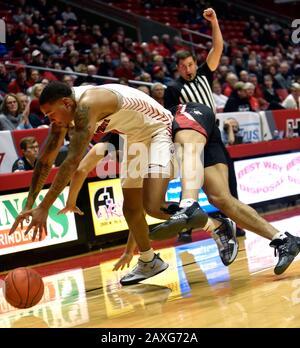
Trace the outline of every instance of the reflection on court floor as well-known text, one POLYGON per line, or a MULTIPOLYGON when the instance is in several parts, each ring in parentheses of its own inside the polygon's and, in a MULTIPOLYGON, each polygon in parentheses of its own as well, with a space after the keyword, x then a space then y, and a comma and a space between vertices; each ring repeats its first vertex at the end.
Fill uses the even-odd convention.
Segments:
POLYGON ((5 328, 14 326, 14 322, 20 321, 21 318, 24 322, 28 321, 28 326, 34 318, 38 318, 44 322, 49 327, 54 327, 58 328, 67 327, 72 327, 89 321, 89 317, 87 309, 87 304, 83 272, 82 268, 65 272, 43 278, 45 289, 43 297, 39 304, 31 308, 25 309, 16 309, 7 303, 4 298, 2 288, 0 295, 0 327, 5 328))
MULTIPOLYGON (((84 268, 86 256, 82 256, 82 268, 77 268, 44 277, 45 291, 42 301, 37 305, 28 309, 15 309, 6 302, 0 288, 0 328, 19 327, 50 327, 54 328, 73 327, 97 327, 101 328, 120 327, 189 327, 193 328, 202 327, 300 327, 300 263, 295 261, 281 277, 274 276, 273 269, 276 260, 267 240, 247 231, 246 238, 239 239, 240 249, 237 259, 228 268, 222 264, 215 241, 210 238, 174 247, 170 247, 159 250, 161 257, 169 264, 169 268, 160 274, 136 285, 122 287, 118 281, 128 270, 114 272, 112 270, 117 258, 99 264, 99 260, 91 267, 84 268)), ((280 230, 287 230, 300 237, 300 217, 295 216, 271 223, 280 230)), ((131 262, 130 269, 137 263, 137 254, 131 262)), ((44 265, 49 269, 55 270, 55 263, 44 265)))

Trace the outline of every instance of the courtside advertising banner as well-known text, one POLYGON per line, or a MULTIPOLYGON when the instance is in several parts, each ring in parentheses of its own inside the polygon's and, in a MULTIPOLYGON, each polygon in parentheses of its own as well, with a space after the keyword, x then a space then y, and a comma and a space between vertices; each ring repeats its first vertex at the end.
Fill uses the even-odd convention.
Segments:
MULTIPOLYGON (((57 214, 65 205, 68 194, 68 188, 65 188, 50 208, 47 222, 48 234, 47 236, 43 235, 42 240, 38 241, 39 235, 35 241, 32 241, 32 232, 25 236, 24 233, 28 224, 24 222, 23 231, 20 226, 12 235, 8 235, 9 231, 18 215, 22 210, 25 205, 28 193, 26 192, 4 195, 0 195, 0 255, 4 255, 22 251, 60 244, 76 240, 78 239, 74 215, 73 213, 57 215, 57 214)), ((41 191, 36 200, 35 207, 42 201, 48 190, 46 189, 41 191)))
POLYGON ((234 162, 235 171, 237 180, 238 194, 239 200, 247 204, 256 203, 280 198, 300 194, 300 152, 270 156, 237 161, 234 162))
POLYGON ((12 171, 12 166, 18 157, 17 152, 16 153, 14 142, 10 131, 1 131, 0 134, 0 173, 11 173, 12 171))
POLYGON ((218 113, 216 116, 219 121, 219 125, 220 131, 223 131, 224 126, 224 122, 228 119, 233 118, 237 120, 239 124, 239 132, 243 137, 243 143, 252 143, 262 141, 262 130, 260 116, 258 113, 252 112, 232 112, 228 113, 218 113))
POLYGON ((281 109, 283 110, 261 111, 260 114, 262 123, 263 133, 263 140, 269 140, 273 139, 274 131, 276 130, 283 133, 283 136, 286 137, 288 133, 288 128, 292 128, 293 132, 292 136, 295 137, 300 136, 300 110, 287 110, 281 109))
MULTIPOLYGON (((95 235, 97 236, 119 231, 128 230, 128 226, 124 217, 122 208, 123 206, 123 197, 121 183, 120 179, 113 179, 109 180, 88 183, 89 194, 94 227, 95 235)), ((146 215, 147 224, 149 225, 161 222, 162 221, 146 215)))
POLYGON ((44 287, 44 293, 42 298, 39 303, 32 308, 22 309, 16 309, 7 302, 3 294, 3 288, 0 288, 0 328, 13 328, 24 327, 23 325, 28 322, 37 323, 39 327, 45 328, 50 327, 56 328, 65 327, 72 327, 80 325, 89 321, 89 316, 86 296, 86 292, 83 271, 81 268, 59 273, 54 275, 43 277, 44 287))

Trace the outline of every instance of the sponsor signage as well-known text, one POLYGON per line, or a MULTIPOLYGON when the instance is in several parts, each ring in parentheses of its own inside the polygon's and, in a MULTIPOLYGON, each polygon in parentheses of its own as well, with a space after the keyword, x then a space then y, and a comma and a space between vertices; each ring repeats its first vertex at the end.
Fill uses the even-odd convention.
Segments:
MULTIPOLYGON (((0 173, 11 173, 13 164, 16 160, 18 156, 16 152, 14 142, 10 131, 1 131, 0 152, 0 173)), ((6 189, 4 187, 3 188, 0 181, 0 189, 2 190, 6 189)))
MULTIPOLYGON (((97 236, 128 229, 128 226, 124 217, 122 208, 123 206, 123 197, 121 183, 120 179, 113 179, 109 180, 88 183, 90 201, 95 234, 97 236)), ((161 220, 156 219, 146 215, 146 220, 149 225, 161 222, 161 220)))
POLYGON ((239 133, 243 138, 243 143, 251 143, 258 142, 262 140, 262 135, 260 115, 254 112, 234 112, 230 113, 218 113, 217 118, 219 121, 219 126, 221 133, 224 126, 224 121, 230 118, 234 118, 238 121, 239 125, 239 133))
MULTIPOLYGON (((2 195, 0 197, 0 255, 4 255, 22 251, 60 244, 67 242, 73 241, 78 239, 74 215, 73 213, 67 214, 57 215, 58 211, 64 207, 68 194, 68 188, 65 188, 50 208, 47 222, 48 234, 47 236, 43 235, 42 241, 37 240, 32 241, 32 232, 30 232, 25 237, 24 232, 28 224, 24 222, 23 231, 20 226, 12 235, 8 235, 9 231, 18 215, 22 210, 25 205, 28 192, 23 192, 14 194, 2 195)), ((36 200, 34 207, 39 204, 46 194, 48 190, 46 189, 41 191, 36 200)))
POLYGON ((267 111, 262 111, 259 113, 261 118, 264 137, 263 135, 263 140, 268 140, 273 139, 274 134, 275 130, 282 132, 284 137, 288 136, 295 137, 300 136, 300 110, 283 109, 279 110, 267 111), (292 134, 289 134, 289 129, 292 129, 292 134))
POLYGON ((239 200, 247 204, 256 203, 280 198, 300 194, 300 152, 295 152, 293 153, 276 155, 272 156, 267 156, 245 160, 235 161, 234 164, 237 181, 238 193, 239 200))
MULTIPOLYGON (((129 229, 124 217, 122 209, 123 203, 123 197, 120 179, 112 179, 110 180, 106 180, 88 183, 90 201, 95 234, 97 236, 129 229)), ((181 188, 180 178, 170 181, 166 195, 166 201, 180 202, 181 188)), ((215 207, 209 203, 207 197, 201 189, 198 200, 204 211, 208 213, 218 211, 215 207)), ((147 215, 146 218, 148 225, 156 224, 162 221, 147 215)))

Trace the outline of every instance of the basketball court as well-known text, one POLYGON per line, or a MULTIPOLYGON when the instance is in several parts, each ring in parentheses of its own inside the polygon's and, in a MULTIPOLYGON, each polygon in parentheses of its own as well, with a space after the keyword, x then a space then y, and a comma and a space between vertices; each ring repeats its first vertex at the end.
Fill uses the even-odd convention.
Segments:
MULTIPOLYGON (((239 238, 240 248, 236 261, 228 267, 222 265, 215 242, 205 233, 197 231, 193 235, 193 242, 189 244, 178 244, 173 240, 153 243, 154 247, 170 265, 166 271, 139 284, 123 287, 119 284, 119 280, 128 270, 113 272, 112 267, 123 251, 123 247, 107 249, 32 267, 40 273, 43 278, 45 290, 42 300, 34 307, 26 309, 16 309, 9 305, 1 293, 0 328, 132 328, 237 328, 252 328, 256 327, 269 328, 295 328, 300 326, 300 265, 299 256, 282 276, 277 276, 272 272, 276 261, 267 240, 247 231, 246 237, 239 238)), ((285 229, 294 234, 300 236, 300 225, 299 208, 294 208, 266 216, 279 229, 285 229)), ((135 265, 137 256, 132 260, 131 267, 135 265)))

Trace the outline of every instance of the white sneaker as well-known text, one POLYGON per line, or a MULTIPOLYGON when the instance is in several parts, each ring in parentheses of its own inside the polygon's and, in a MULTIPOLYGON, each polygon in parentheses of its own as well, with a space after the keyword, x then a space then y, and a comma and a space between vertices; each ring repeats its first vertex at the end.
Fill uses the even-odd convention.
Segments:
POLYGON ((160 258, 159 254, 154 254, 154 257, 152 261, 147 262, 143 262, 143 261, 139 259, 137 264, 132 271, 131 271, 124 276, 122 277, 120 281, 121 285, 128 285, 135 284, 143 280, 147 279, 160 273, 167 269, 169 265, 160 258))

